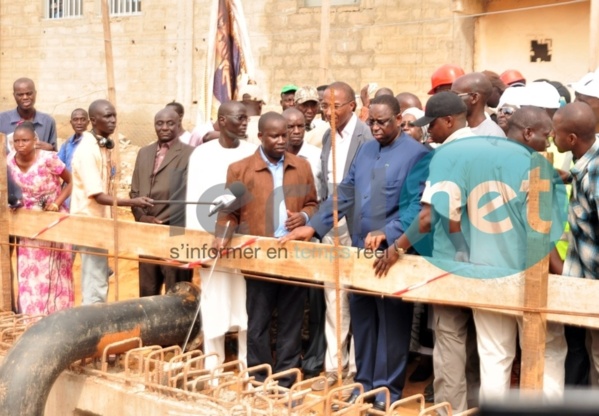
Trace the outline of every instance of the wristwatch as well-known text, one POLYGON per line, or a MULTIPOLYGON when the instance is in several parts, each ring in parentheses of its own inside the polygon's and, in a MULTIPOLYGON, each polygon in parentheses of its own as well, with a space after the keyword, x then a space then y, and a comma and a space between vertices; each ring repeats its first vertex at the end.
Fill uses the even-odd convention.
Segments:
POLYGON ((405 249, 398 247, 397 242, 397 240, 395 240, 394 245, 395 252, 396 252, 399 257, 399 258, 403 257, 405 253, 405 249))

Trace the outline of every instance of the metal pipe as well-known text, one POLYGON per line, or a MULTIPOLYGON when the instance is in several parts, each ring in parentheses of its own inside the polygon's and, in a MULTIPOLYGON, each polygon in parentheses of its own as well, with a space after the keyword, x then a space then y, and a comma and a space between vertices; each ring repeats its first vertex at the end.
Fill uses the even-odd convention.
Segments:
MULTIPOLYGON (((194 318, 199 300, 199 289, 190 283, 182 282, 176 284, 167 295, 122 301, 110 304, 97 304, 77 307, 52 314, 35 324, 25 332, 11 349, 0 367, 0 416, 43 416, 49 392, 60 373, 72 363, 83 358, 100 356, 104 347, 108 344, 118 340, 137 336, 141 338, 144 345, 167 345, 182 344, 194 318)), ((201 319, 198 319, 194 328, 194 336, 198 334, 201 328, 201 319)))

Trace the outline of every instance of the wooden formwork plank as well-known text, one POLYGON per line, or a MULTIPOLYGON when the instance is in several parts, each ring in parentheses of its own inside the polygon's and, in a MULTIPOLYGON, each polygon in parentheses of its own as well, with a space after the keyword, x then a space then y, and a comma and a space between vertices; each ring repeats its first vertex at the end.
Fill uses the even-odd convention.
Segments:
MULTIPOLYGON (((541 193, 551 201, 552 199, 552 186, 549 178, 549 165, 541 155, 534 153, 531 164, 527 212, 528 221, 531 227, 536 233, 528 233, 527 238, 527 262, 532 263, 531 259, 542 258, 542 260, 532 264, 527 264, 527 268, 524 273, 525 284, 524 293, 524 306, 534 308, 547 308, 548 292, 549 257, 546 251, 550 244, 549 234, 551 227, 551 220, 547 221, 542 218, 551 218, 551 205, 541 203, 541 193)), ((522 348, 521 378, 520 387, 526 390, 542 390, 545 358, 546 328, 546 318, 544 314, 536 312, 524 312, 521 344, 522 348)))
POLYGON ((6 147, 6 136, 0 132, 0 225, 0 242, 3 243, 0 249, 0 310, 11 311, 11 263, 10 254, 8 225, 9 221, 9 209, 7 203, 8 188, 7 179, 7 172, 6 147))
MULTIPOLYGON (((303 280, 334 283, 332 255, 333 247, 322 244, 303 242, 290 242, 281 248, 274 238, 262 238, 246 248, 245 256, 219 259, 219 267, 239 268, 249 273, 263 274, 303 280)), ((405 300, 495 309, 512 314, 520 314, 524 304, 524 273, 518 273, 503 278, 485 279, 476 279, 450 275, 408 292, 402 296, 405 300)), ((147 255, 182 261, 194 261, 204 257, 212 242, 212 236, 208 233, 193 230, 124 221, 119 221, 119 247, 121 255, 147 255)), ((446 272, 422 257, 407 255, 391 269, 388 276, 380 279, 375 277, 372 268, 373 256, 357 248, 341 247, 340 282, 353 288, 387 294, 391 294, 446 272)), ((599 292, 599 281, 571 278, 563 276, 549 275, 548 286, 547 309, 561 313, 547 313, 547 320, 551 321, 599 328, 599 305, 590 294, 599 292)), ((113 254, 112 231, 112 220, 77 216, 72 216, 38 237, 47 240, 108 249, 113 254)), ((51 223, 60 218, 61 214, 49 212, 35 212, 22 210, 9 215, 9 226, 10 234, 30 237, 51 223)), ((251 236, 237 236, 232 244, 237 245, 252 238, 251 236)))

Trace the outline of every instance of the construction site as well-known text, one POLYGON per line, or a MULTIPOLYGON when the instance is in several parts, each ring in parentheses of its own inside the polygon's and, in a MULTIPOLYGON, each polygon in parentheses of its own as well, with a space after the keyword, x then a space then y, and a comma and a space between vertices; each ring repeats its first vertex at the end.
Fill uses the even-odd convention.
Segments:
MULTIPOLYGON (((499 278, 481 279, 464 277, 457 264, 440 265, 422 256, 408 255, 383 280, 375 277, 371 258, 360 255, 360 249, 292 241, 281 247, 276 238, 236 235, 230 247, 252 250, 251 260, 236 255, 202 259, 183 247, 211 247, 215 236, 201 231, 134 222, 130 210, 112 206, 112 219, 15 209, 0 203, 0 416, 191 415, 471 415, 536 414, 559 415, 599 415, 599 390, 587 390, 584 400, 543 407, 541 399, 547 321, 599 329, 598 281, 548 274, 549 255, 524 271, 499 278), (319 377, 305 380, 299 368, 275 374, 268 365, 250 368, 232 356, 216 369, 206 370, 205 361, 211 356, 202 352, 202 321, 212 318, 199 314, 201 284, 196 269, 214 267, 240 270, 239 276, 314 286, 328 284, 336 290, 385 297, 400 297, 406 301, 484 309, 523 318, 520 398, 503 409, 473 409, 460 413, 453 412, 449 403, 427 404, 419 386, 407 387, 403 398, 392 403, 385 388, 365 392, 359 383, 338 384, 319 392, 310 388, 319 377), (112 270, 108 304, 78 306, 43 317, 13 313, 15 285, 12 269, 19 237, 107 250, 112 270), (166 295, 139 299, 136 264, 140 256, 152 256, 158 263, 196 270, 192 284, 180 283, 166 295), (387 412, 374 410, 370 399, 385 392, 387 412), (281 387, 277 381, 292 374, 297 379, 291 388, 281 387), (258 370, 268 372, 265 382, 257 382, 252 374, 258 370), (344 401, 355 388, 362 393, 354 403, 344 401), (320 253, 308 262, 300 253, 320 253), (176 260, 170 253, 178 247, 176 260)), ((63 95, 42 67, 32 63, 35 53, 20 58, 9 42, 19 38, 28 43, 39 34, 19 34, 13 17, 22 13, 15 2, 0 0, 0 27, 2 108, 13 107, 7 85, 26 72, 40 77, 41 106, 57 99, 55 116, 60 137, 67 137, 69 108, 106 96, 124 115, 119 140, 113 154, 119 168, 111 187, 115 195, 129 196, 132 168, 139 147, 152 141, 149 115, 156 108, 175 98, 191 109, 183 122, 189 126, 209 118, 213 104, 206 83, 194 79, 192 68, 205 73, 203 61, 211 56, 193 32, 194 17, 207 34, 212 23, 199 18, 208 2, 176 1, 171 23, 181 21, 175 41, 165 38, 162 53, 170 61, 157 72, 135 68, 126 58, 136 43, 130 35, 144 25, 131 22, 132 16, 109 16, 108 0, 82 2, 95 11, 84 14, 85 19, 95 21, 93 32, 101 41, 85 48, 87 57, 99 57, 89 74, 68 85, 63 95), (163 79, 165 86, 158 94, 154 82, 133 82, 134 77, 163 79), (16 69, 18 59, 23 59, 27 66, 16 69), (129 77, 114 76, 127 68, 129 77), (134 99, 144 103, 137 108, 134 99)), ((427 88, 429 68, 451 59, 472 70, 495 61, 475 46, 474 34, 488 43, 500 20, 492 15, 509 9, 495 1, 423 1, 408 19, 422 20, 411 29, 413 38, 444 52, 442 57, 420 51, 414 61, 397 63, 403 69, 410 68, 401 80, 394 81, 401 70, 378 70, 367 46, 372 41, 385 48, 396 48, 366 29, 386 10, 398 7, 393 1, 364 0, 341 6, 323 0, 317 11, 298 1, 281 1, 276 10, 311 21, 301 29, 315 38, 302 53, 319 60, 295 73, 277 48, 287 48, 287 35, 267 24, 272 12, 266 5, 243 2, 261 33, 251 40, 259 62, 251 76, 273 92, 296 73, 296 83, 324 83, 345 75, 357 86, 375 78, 380 84, 396 82, 396 89, 412 84, 422 96, 427 88), (354 22, 362 44, 352 46, 352 31, 342 46, 337 41, 346 22, 354 22), (424 40, 421 32, 440 22, 448 27, 424 40), (362 67, 361 71, 345 70, 334 58, 362 67), (285 44, 272 46, 281 34, 285 44), (431 38, 435 36, 444 39, 442 45, 431 38), (446 47, 459 40, 464 45, 446 47)), ((580 65, 596 68, 599 54, 599 28, 588 23, 599 21, 599 1, 522 1, 527 11, 547 5, 555 19, 561 6, 583 17, 584 45, 574 48, 595 51, 580 65)), ((0 200, 8 194, 6 153, 0 154, 0 200)), ((34 9, 49 32, 62 33, 48 13, 34 9)), ((144 10, 154 22, 167 6, 144 2, 144 10)), ((577 78, 571 71, 548 66, 542 69, 556 76, 577 78)), ((528 241, 531 252, 549 242, 547 235, 528 241)), ((540 178, 531 178, 530 189, 542 189, 540 178)), ((70 37, 74 19, 67 21, 64 37, 70 37)), ((540 211, 539 200, 531 202, 530 209, 540 211)), ((276 107, 276 94, 272 93, 269 106, 276 107)), ((6 146, 6 137, 0 133, 0 146, 6 146)), ((508 1, 510 10, 521 2, 508 1)), ((476 276, 477 266, 471 265, 470 273, 476 276)), ((135 51, 136 59, 148 52, 135 51)), ((519 28, 527 20, 519 16, 519 28)), ((539 69, 528 62, 531 72, 539 69)), ((147 48, 146 39, 137 45, 147 48)), ((541 32, 528 37, 544 37, 541 32)))

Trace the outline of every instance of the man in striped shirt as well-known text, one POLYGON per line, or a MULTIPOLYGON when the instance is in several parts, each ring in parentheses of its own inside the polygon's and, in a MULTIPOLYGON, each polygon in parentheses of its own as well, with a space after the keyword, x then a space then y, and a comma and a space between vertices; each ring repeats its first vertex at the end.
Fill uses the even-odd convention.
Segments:
MULTIPOLYGON (((572 179, 572 196, 568 216, 571 231, 568 250, 563 270, 563 275, 593 279, 599 279, 599 142, 595 133, 596 119, 592 109, 589 105, 583 102, 577 102, 567 105, 556 112, 553 119, 555 135, 554 140, 556 146, 560 152, 572 151, 575 162, 575 166, 571 169, 572 179)), ((599 330, 590 330, 592 340, 591 351, 592 365, 595 369, 595 378, 599 367, 599 330)))

